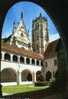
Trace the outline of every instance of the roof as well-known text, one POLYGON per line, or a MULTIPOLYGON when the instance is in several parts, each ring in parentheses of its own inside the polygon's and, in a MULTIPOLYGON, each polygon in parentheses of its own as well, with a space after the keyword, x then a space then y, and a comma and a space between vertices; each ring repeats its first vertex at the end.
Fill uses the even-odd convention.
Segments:
POLYGON ((9 43, 2 43, 1 46, 1 51, 7 51, 5 52, 15 54, 28 57, 35 59, 43 60, 41 59, 43 59, 43 55, 32 51, 31 50, 27 50, 23 48, 19 48, 8 44, 9 43))
POLYGON ((51 58, 55 56, 56 56, 56 48, 59 41, 59 39, 56 40, 49 43, 47 48, 44 54, 44 59, 51 58))

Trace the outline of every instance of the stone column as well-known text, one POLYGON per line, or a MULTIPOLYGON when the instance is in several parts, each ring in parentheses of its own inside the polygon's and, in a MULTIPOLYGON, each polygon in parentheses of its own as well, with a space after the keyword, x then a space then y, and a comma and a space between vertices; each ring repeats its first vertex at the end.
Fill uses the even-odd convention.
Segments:
POLYGON ((54 78, 53 71, 51 72, 52 76, 52 80, 54 80, 54 78))
POLYGON ((4 58, 5 52, 2 52, 2 60, 4 60, 4 58))
POLYGON ((17 74, 17 85, 20 85, 21 83, 21 73, 18 69, 17 74))
POLYGON ((24 57, 24 64, 26 64, 26 57, 24 57))
POLYGON ((37 63, 36 64, 37 60, 35 59, 35 66, 37 63))
POLYGON ((37 72, 33 71, 32 76, 32 81, 35 82, 36 82, 36 73, 37 72))
POLYGON ((11 62, 13 62, 13 54, 11 54, 11 62))
POLYGON ((41 60, 39 60, 39 66, 41 66, 41 60))

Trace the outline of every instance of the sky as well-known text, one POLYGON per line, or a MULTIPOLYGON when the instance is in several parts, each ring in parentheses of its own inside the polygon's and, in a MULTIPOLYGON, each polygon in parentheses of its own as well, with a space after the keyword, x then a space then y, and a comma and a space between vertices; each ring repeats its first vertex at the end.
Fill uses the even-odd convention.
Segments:
POLYGON ((55 26, 50 18, 50 16, 48 16, 47 12, 42 8, 38 5, 35 4, 31 2, 22 2, 24 1, 17 3, 10 8, 7 13, 5 17, 5 18, 2 30, 2 38, 8 37, 11 33, 12 35, 13 23, 14 21, 17 22, 20 20, 21 12, 23 12, 23 17, 24 21, 27 31, 29 30, 29 36, 31 40, 32 28, 32 20, 36 19, 36 17, 38 17, 41 12, 42 16, 45 16, 43 17, 47 18, 48 24, 48 30, 50 42, 51 41, 58 39, 60 37, 58 32, 55 26))

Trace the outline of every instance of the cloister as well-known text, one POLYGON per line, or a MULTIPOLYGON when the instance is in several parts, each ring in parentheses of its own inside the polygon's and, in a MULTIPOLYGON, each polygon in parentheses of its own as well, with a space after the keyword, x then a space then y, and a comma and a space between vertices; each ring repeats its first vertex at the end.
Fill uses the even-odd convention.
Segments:
POLYGON ((26 84, 36 82, 37 74, 38 71, 41 71, 41 67, 42 61, 40 60, 29 58, 22 56, 16 55, 9 53, 5 53, 7 52, 2 51, 1 56, 1 79, 2 85, 7 85, 8 83, 8 85, 12 84, 10 85, 14 84, 12 85, 16 84, 14 85, 19 84, 23 84, 28 83, 26 84))

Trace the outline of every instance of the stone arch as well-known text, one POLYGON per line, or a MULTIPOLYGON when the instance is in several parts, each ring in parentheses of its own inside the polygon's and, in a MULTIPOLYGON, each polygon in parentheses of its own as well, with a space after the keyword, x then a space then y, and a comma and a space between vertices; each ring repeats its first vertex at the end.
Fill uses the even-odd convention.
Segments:
POLYGON ((1 82, 16 82, 16 71, 11 68, 6 68, 2 70, 1 73, 1 82))
POLYGON ((24 63, 24 57, 20 56, 20 63, 24 63))
POLYGON ((13 62, 17 62, 18 61, 18 57, 15 55, 13 55, 13 62))
POLYGON ((35 65, 35 59, 32 59, 32 64, 35 65))
POLYGON ((30 64, 30 58, 26 58, 26 63, 29 64, 30 64))
POLYGON ((36 80, 39 81, 43 81, 43 77, 41 71, 37 71, 36 74, 36 80))
POLYGON ((21 73, 21 77, 22 81, 32 81, 32 73, 27 69, 23 70, 21 73))
POLYGON ((10 61, 10 57, 11 58, 9 53, 5 53, 4 58, 6 60, 10 61))
POLYGON ((51 79, 52 73, 49 71, 47 71, 46 74, 46 81, 49 81, 51 79))

